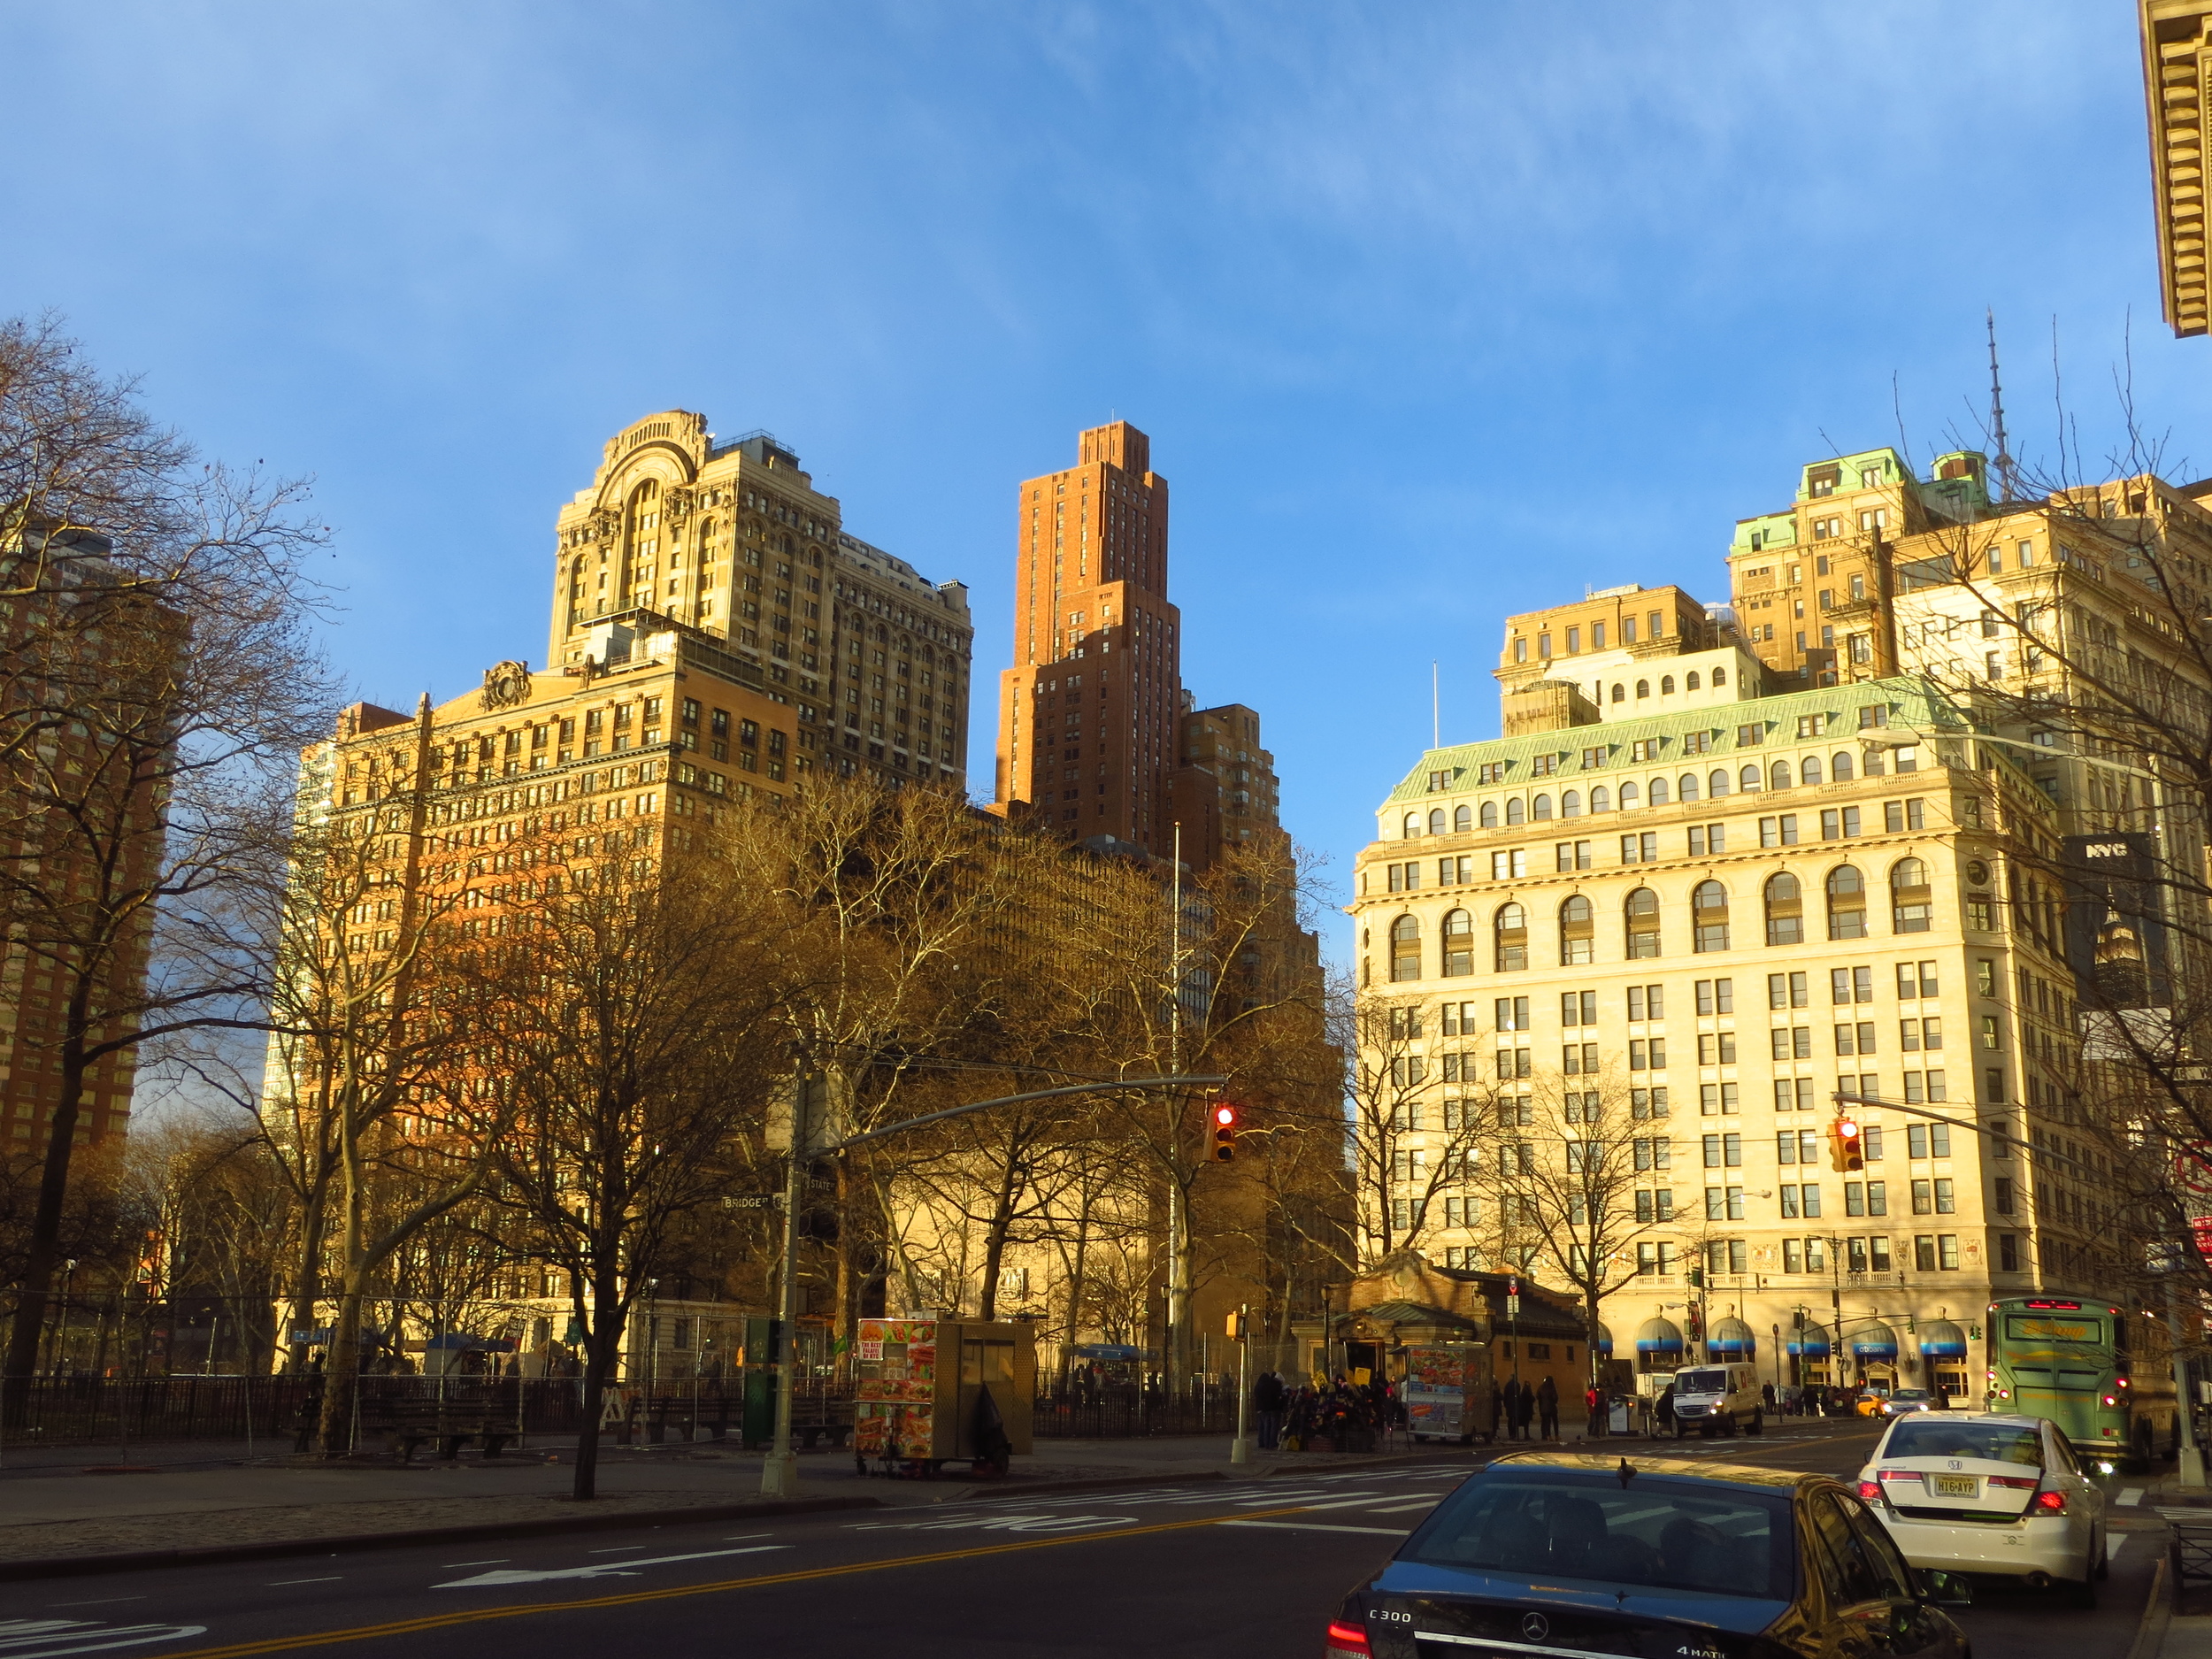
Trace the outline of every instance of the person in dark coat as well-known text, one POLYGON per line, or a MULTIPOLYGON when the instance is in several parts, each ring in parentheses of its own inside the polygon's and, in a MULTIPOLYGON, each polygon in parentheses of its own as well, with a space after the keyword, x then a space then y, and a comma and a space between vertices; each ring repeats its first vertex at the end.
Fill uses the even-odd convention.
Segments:
POLYGON ((1509 1439, 1517 1440, 1524 1438, 1524 1431, 1526 1419, 1523 1412, 1524 1387, 1518 1377, 1509 1377, 1503 1386, 1501 1395, 1502 1416, 1502 1420, 1509 1439))
POLYGON ((1286 1393, 1283 1380, 1274 1371, 1263 1371, 1254 1386, 1253 1404, 1258 1421, 1258 1444, 1262 1450, 1274 1450, 1278 1448, 1286 1393))
POLYGON ((1661 1393, 1655 1403, 1654 1413, 1657 1433, 1661 1434, 1672 1433, 1679 1438, 1680 1431, 1674 1409, 1675 1393, 1671 1381, 1661 1393))
POLYGON ((1540 1438, 1548 1440, 1559 1439, 1559 1402, 1557 1390, 1554 1380, 1548 1374, 1540 1379, 1534 1394, 1540 1438))

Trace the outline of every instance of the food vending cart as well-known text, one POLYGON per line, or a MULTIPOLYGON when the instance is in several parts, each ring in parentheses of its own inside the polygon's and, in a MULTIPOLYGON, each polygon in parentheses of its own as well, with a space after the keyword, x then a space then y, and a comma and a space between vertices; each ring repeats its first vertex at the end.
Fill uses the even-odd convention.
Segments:
POLYGON ((966 1462, 973 1471, 1006 1472, 1011 1455, 1031 1453, 1035 1371, 1033 1328, 1019 1322, 872 1318, 859 1321, 855 1363, 855 1453, 859 1471, 920 1475, 933 1475, 947 1462, 966 1462))
POLYGON ((1409 1344, 1403 1349, 1406 1366, 1402 1396, 1410 1435, 1417 1440, 1440 1439, 1470 1443, 1478 1434, 1486 1441, 1494 1435, 1489 1386, 1490 1373, 1487 1345, 1479 1343, 1409 1344))

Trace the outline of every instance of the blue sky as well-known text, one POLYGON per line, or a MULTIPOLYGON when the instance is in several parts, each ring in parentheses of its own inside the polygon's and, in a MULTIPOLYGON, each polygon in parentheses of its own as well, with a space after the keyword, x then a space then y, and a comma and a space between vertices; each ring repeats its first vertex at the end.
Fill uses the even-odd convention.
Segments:
POLYGON ((979 625, 972 773, 987 787, 995 675, 1010 656, 1014 483, 1072 459, 1075 431, 1118 413, 1145 428, 1174 491, 1171 587, 1186 616, 1185 679, 1202 701, 1254 703, 1279 762, 1288 826, 1344 875, 1379 800, 1428 740, 1430 660, 1440 660, 1447 741, 1492 733, 1499 618, 1617 581, 1679 582, 1717 599, 1732 520, 1785 502, 1800 460, 1907 438, 1923 459, 1984 406, 1983 307, 1997 310, 2020 450, 2050 448, 2054 318, 2085 449, 2106 449, 2131 312, 2135 396, 2189 477, 2212 469, 2207 341, 2175 342, 2159 323, 2139 64, 2127 7, 2055 4, 384 4, 357 7, 163 3, 0 7, 12 96, 0 311, 58 309, 106 367, 143 373, 148 403, 214 453, 315 476, 344 596, 331 649, 362 695, 387 703, 462 691, 497 658, 542 656, 551 518, 616 428, 655 408, 703 409, 721 434, 766 426, 796 449, 856 533, 973 590, 979 625))

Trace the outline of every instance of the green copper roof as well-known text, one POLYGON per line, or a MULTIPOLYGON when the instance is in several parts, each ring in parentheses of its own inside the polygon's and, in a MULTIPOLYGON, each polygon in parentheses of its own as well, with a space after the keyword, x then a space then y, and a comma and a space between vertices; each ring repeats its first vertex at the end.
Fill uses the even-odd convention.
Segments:
POLYGON ((1739 727, 1755 723, 1764 727, 1760 753, 1801 741, 1830 743, 1858 736, 1858 708, 1878 702, 1889 704, 1889 726, 1909 731, 1964 730, 1929 681, 1911 676, 1810 689, 1736 703, 1718 703, 1680 711, 1430 749, 1386 798, 1386 805, 1428 798, 1430 774, 1442 770, 1455 772, 1448 790, 1522 787, 1540 780, 1531 764, 1539 755, 1560 757, 1560 770, 1540 780, 1548 785, 1601 781, 1615 768, 1712 764, 1736 750, 1739 727), (1828 732, 1819 740, 1797 738, 1798 718, 1816 712, 1830 715, 1828 732), (1663 740, 1659 754, 1647 761, 1629 761, 1629 745, 1648 737, 1663 740), (1609 750, 1606 768, 1584 773, 1578 764, 1582 749, 1601 747, 1609 750), (1694 757, 1686 753, 1682 739, 1699 731, 1709 734, 1711 749, 1694 757), (1503 764, 1502 778, 1490 786, 1477 783, 1480 765, 1503 764))

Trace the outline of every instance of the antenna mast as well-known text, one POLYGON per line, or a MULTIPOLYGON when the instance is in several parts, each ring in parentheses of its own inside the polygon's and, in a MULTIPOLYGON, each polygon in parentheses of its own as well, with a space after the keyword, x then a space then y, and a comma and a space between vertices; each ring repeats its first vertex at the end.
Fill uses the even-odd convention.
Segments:
POLYGON ((1997 449, 1994 463, 2001 500, 2009 502, 2017 495, 2014 458, 2009 453, 2003 413, 1997 347, 1994 332, 1993 311, 1992 308, 1985 312, 1992 380, 1991 427, 1997 449))

